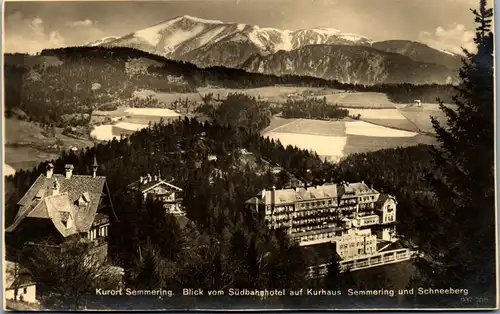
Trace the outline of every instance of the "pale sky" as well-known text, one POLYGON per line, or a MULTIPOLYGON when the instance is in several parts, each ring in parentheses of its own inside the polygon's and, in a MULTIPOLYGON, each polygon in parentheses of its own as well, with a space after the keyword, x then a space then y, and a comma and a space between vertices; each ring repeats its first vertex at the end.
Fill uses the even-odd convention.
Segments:
POLYGON ((293 30, 322 26, 335 28, 340 30, 365 36, 374 40, 403 39, 419 41, 439 49, 459 52, 461 46, 470 47, 474 33, 473 17, 469 8, 478 6, 479 0, 197 0, 180 0, 176 1, 135 1, 47 2, 43 1, 21 2, 9 1, 5 3, 4 17, 5 21, 4 52, 35 52, 45 48, 80 45, 108 36, 121 36, 181 15, 189 15, 202 18, 258 25, 262 27, 272 27, 293 30))

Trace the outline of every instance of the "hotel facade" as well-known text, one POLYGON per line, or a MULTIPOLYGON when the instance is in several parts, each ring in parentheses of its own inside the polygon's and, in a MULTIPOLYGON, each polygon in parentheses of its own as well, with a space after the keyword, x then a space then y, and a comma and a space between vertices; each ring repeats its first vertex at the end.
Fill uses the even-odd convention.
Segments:
POLYGON ((261 218, 265 220, 270 229, 283 229, 302 246, 309 246, 327 243, 333 243, 338 256, 345 261, 352 260, 377 254, 382 244, 389 244, 396 241, 396 233, 395 226, 397 201, 393 196, 379 192, 363 182, 353 183, 343 182, 339 184, 327 184, 305 188, 277 189, 273 188, 262 190, 259 195, 246 201, 246 205, 258 212, 261 218))

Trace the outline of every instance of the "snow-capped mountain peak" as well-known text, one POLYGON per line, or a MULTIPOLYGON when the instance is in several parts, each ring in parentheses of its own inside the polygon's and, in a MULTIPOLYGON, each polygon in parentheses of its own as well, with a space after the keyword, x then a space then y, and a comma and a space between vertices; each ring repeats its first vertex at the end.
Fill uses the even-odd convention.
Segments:
POLYGON ((225 24, 225 23, 219 20, 215 20, 207 19, 200 18, 188 15, 184 15, 180 18, 187 19, 188 19, 196 22, 210 24, 225 24))
POLYGON ((103 45, 119 38, 121 37, 113 36, 108 36, 92 42, 88 43, 87 46, 98 46, 103 45))
POLYGON ((271 27, 261 27, 254 25, 227 22, 200 18, 188 15, 183 15, 135 32, 112 41, 114 46, 130 46, 169 57, 186 53, 210 45, 219 44, 223 42, 248 42, 263 53, 272 53, 281 50, 291 51, 310 44, 358 44, 369 41, 366 37, 345 33, 333 28, 323 27, 307 30, 283 30, 271 27))

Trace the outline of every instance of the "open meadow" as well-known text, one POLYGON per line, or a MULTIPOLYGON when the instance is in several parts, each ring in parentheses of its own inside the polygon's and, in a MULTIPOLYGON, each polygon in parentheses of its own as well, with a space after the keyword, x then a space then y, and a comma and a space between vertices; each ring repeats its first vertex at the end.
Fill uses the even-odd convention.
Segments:
MULTIPOLYGON (((334 162, 350 154, 367 152, 383 149, 410 146, 420 144, 435 144, 434 137, 405 130, 397 129, 358 120, 347 119, 336 121, 327 121, 307 119, 285 119, 274 116, 271 125, 262 132, 262 135, 271 139, 278 140, 285 146, 290 145, 313 151, 326 160, 334 162)), ((402 118, 397 121, 407 121, 402 118)))
MULTIPOLYGON (((203 102, 202 97, 209 93, 224 98, 230 93, 242 93, 270 103, 282 103, 290 99, 305 97, 326 97, 327 102, 348 108, 350 116, 361 115, 359 120, 346 119, 334 121, 303 119, 285 119, 274 116, 269 126, 262 131, 262 135, 279 141, 284 145, 291 145, 314 151, 327 160, 336 161, 349 154, 402 146, 415 145, 421 143, 432 144, 436 141, 429 134, 433 132, 430 116, 436 116, 440 122, 445 122, 444 116, 436 104, 423 104, 419 107, 408 104, 396 104, 391 102, 385 94, 348 92, 324 88, 274 86, 261 88, 243 89, 200 88, 197 93, 158 93, 147 90, 135 91, 134 96, 144 98, 152 95, 167 106, 179 99, 188 99, 194 106, 203 102)), ((56 158, 61 151, 73 148, 80 149, 93 145, 92 141, 69 137, 62 134, 62 130, 48 131, 33 123, 14 119, 6 119, 5 153, 5 163, 16 170, 30 168, 45 160, 56 158)), ((96 140, 111 140, 147 127, 149 123, 182 118, 190 114, 166 108, 140 108, 120 107, 111 111, 94 111, 91 120, 92 129, 89 135, 96 140)))
MULTIPOLYGON (((31 169, 36 166, 41 162, 58 158, 61 151, 71 149, 79 151, 93 145, 92 141, 88 140, 71 137, 63 134, 63 130, 59 128, 55 128, 45 129, 35 123, 16 119, 17 118, 4 118, 5 133, 4 140, 4 163, 16 171, 31 169)), ((8 174, 4 169, 4 175, 8 174)))
POLYGON ((167 105, 176 101, 180 99, 183 100, 187 99, 192 102, 196 102, 200 103, 203 102, 199 93, 175 93, 157 92, 150 90, 142 90, 133 92, 133 96, 140 98, 147 98, 149 95, 157 99, 161 102, 167 104, 167 105))
POLYGON ((371 108, 394 108, 395 104, 388 99, 387 95, 383 93, 369 92, 343 92, 341 93, 333 93, 329 95, 324 96, 328 104, 336 104, 340 106, 350 107, 371 108))
MULTIPOLYGON (((401 114, 409 121, 415 125, 418 130, 422 132, 433 133, 434 131, 431 121, 431 116, 435 117, 441 124, 446 124, 446 117, 436 104, 423 104, 423 107, 412 107, 404 108, 400 109, 401 114)), ((453 106, 447 105, 451 108, 456 108, 453 106)))

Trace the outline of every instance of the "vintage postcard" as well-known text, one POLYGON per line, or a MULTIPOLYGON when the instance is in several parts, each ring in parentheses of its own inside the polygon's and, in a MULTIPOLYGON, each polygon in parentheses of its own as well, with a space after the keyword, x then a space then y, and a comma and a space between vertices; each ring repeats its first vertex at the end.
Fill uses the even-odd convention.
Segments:
POLYGON ((493 1, 475 0, 181 0, 171 1, 5 1, 3 13, 3 247, 4 309, 16 311, 61 310, 299 310, 494 309, 498 307, 493 1))

